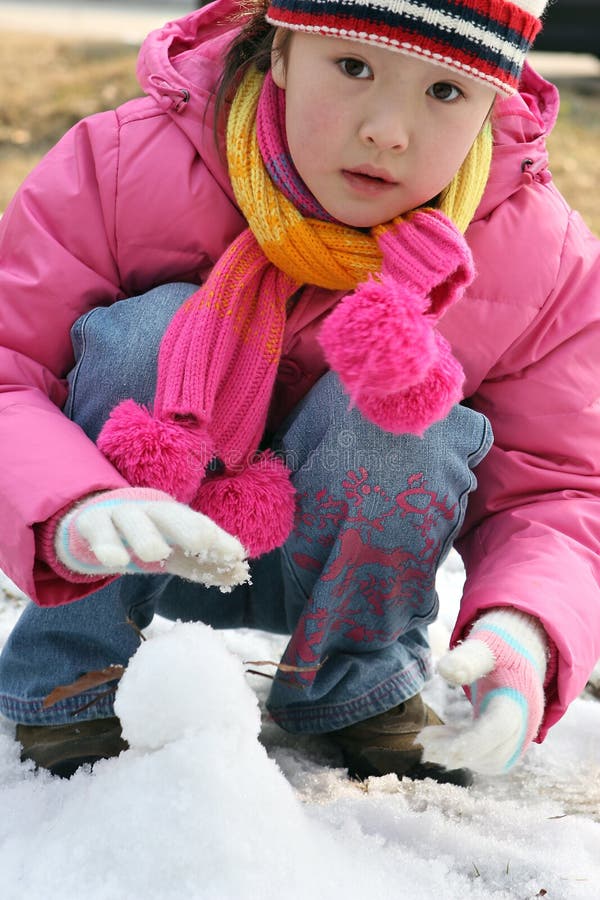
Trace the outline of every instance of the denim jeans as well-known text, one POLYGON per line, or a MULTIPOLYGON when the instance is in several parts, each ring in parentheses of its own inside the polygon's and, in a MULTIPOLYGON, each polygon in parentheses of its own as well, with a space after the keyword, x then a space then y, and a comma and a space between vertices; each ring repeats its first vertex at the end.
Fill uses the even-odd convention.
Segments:
MULTIPOLYGON (((51 609, 28 604, 0 656, 0 712, 12 720, 33 724, 66 723, 83 704, 96 701, 78 714, 79 720, 113 715, 112 694, 98 688, 44 710, 41 701, 57 685, 73 682, 82 673, 114 664, 126 665, 141 640, 128 619, 143 629, 156 613, 171 619, 204 621, 216 628, 252 627, 291 636, 282 660, 299 670, 276 673, 267 705, 275 721, 291 732, 321 733, 341 728, 379 713, 418 693, 431 672, 427 627, 437 616, 436 574, 463 522, 468 495, 477 485, 473 471, 493 442, 489 424, 483 415, 458 404, 446 419, 430 427, 422 438, 383 432, 351 407, 334 372, 323 376, 288 418, 272 443, 291 469, 299 503, 294 531, 283 547, 251 562, 252 582, 227 594, 167 575, 124 576, 80 601, 51 609)), ((175 283, 88 313, 75 323, 72 333, 76 364, 69 378, 70 390, 65 412, 94 440, 113 405, 128 397, 150 404, 155 390, 156 360, 161 337, 178 305, 196 288, 175 283)))

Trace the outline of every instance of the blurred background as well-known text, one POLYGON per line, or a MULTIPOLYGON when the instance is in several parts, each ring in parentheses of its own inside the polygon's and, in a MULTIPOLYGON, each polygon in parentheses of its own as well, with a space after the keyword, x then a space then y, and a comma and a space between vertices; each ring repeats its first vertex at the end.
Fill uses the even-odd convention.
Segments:
MULTIPOLYGON (((113 107, 139 94, 134 68, 138 49, 145 35, 166 21, 186 14, 202 4, 183 0, 80 0, 71 3, 54 0, 19 0, 15 2, 0 2, 0 32, 2 51, 0 55, 0 213, 29 170, 69 127, 85 115, 113 107)), ((597 235, 600 231, 600 0, 553 0, 547 12, 545 26, 531 59, 535 68, 559 86, 562 98, 559 120, 549 142, 551 166, 555 180, 571 205, 580 211, 597 235)))

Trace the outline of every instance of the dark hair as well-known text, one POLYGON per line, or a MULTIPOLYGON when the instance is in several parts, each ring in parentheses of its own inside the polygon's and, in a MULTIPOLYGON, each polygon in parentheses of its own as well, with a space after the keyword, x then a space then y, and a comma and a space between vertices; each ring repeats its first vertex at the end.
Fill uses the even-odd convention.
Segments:
MULTIPOLYGON (((227 104, 231 101, 242 78, 249 67, 253 65, 261 72, 265 73, 270 69, 273 39, 277 28, 268 23, 265 17, 268 6, 268 0, 251 0, 241 4, 241 12, 235 17, 240 21, 246 21, 242 28, 230 45, 226 55, 224 68, 218 84, 216 95, 214 128, 216 136, 219 125, 225 123, 227 104)), ((284 54, 289 38, 284 39, 279 51, 284 54)), ((286 33, 291 37, 291 31, 286 33)))

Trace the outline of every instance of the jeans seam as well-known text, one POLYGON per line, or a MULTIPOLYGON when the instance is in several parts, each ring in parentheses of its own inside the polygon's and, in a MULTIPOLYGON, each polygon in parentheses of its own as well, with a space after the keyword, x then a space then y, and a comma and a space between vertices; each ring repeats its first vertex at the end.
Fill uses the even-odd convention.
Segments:
POLYGON ((484 421, 484 425, 481 439, 477 449, 467 455, 467 462, 471 470, 478 465, 489 451, 493 442, 493 435, 491 430, 491 426, 488 419, 481 413, 479 413, 482 417, 484 421), (484 454, 482 450, 486 444, 489 435, 491 439, 488 449, 484 454))
POLYGON ((295 567, 291 561, 285 543, 281 549, 281 554, 286 566, 287 570, 297 589, 303 598, 305 603, 310 599, 310 593, 307 593, 297 576, 295 567))
POLYGON ((393 705, 403 702, 418 693, 431 673, 431 667, 424 658, 415 658, 410 667, 404 669, 400 675, 396 674, 383 680, 363 694, 341 703, 316 705, 309 708, 294 708, 293 706, 269 707, 269 713, 282 728, 284 722, 312 726, 323 720, 329 720, 328 727, 323 731, 334 731, 356 721, 355 712, 361 712, 373 701, 379 701, 376 705, 382 707, 375 711, 369 710, 367 717, 378 714, 390 708, 389 702, 384 699, 393 695, 393 705), (409 690, 400 690, 402 683, 411 685, 409 690), (329 723, 337 717, 338 723, 333 727, 329 723))
POLYGON ((87 344, 87 340, 86 329, 88 321, 99 308, 95 307, 86 314, 75 322, 71 330, 71 341, 76 361, 72 371, 72 376, 69 383, 69 390, 63 411, 70 419, 74 401, 74 397, 81 368, 85 355, 87 344), (80 341, 79 353, 75 350, 75 328, 79 326, 78 336, 80 341))
POLYGON ((6 695, 0 695, 0 708, 4 716, 22 724, 28 724, 27 720, 31 715, 35 719, 34 724, 44 724, 40 719, 40 713, 45 721, 49 723, 77 720, 79 712, 86 713, 86 718, 97 718, 100 711, 105 711, 113 715, 113 698, 99 693, 85 692, 73 698, 67 698, 47 709, 43 709, 44 698, 32 699, 13 698, 6 695), (83 709, 87 705, 90 711, 83 709))
MULTIPOLYGON (((447 536, 440 549, 436 562, 435 570, 438 571, 442 562, 453 545, 458 534, 463 525, 466 512, 468 496, 474 488, 475 477, 473 473, 473 468, 484 458, 486 454, 482 454, 482 448, 486 446, 488 436, 491 431, 487 418, 483 415, 484 423, 482 436, 479 444, 476 450, 467 455, 467 460, 469 475, 469 484, 461 493, 458 498, 459 514, 457 521, 454 527, 447 536), (471 465, 473 458, 477 461, 471 465)), ((491 447, 491 443, 488 451, 491 447)))

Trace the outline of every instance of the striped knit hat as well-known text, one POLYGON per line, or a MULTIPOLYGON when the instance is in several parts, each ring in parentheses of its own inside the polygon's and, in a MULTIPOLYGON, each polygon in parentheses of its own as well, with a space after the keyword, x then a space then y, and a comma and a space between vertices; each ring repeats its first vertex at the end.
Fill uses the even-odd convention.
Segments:
POLYGON ((516 91, 525 56, 541 27, 540 17, 548 0, 394 0, 270 0, 266 18, 271 24, 297 30, 377 44, 445 66, 491 85, 501 93, 508 95, 516 91))

